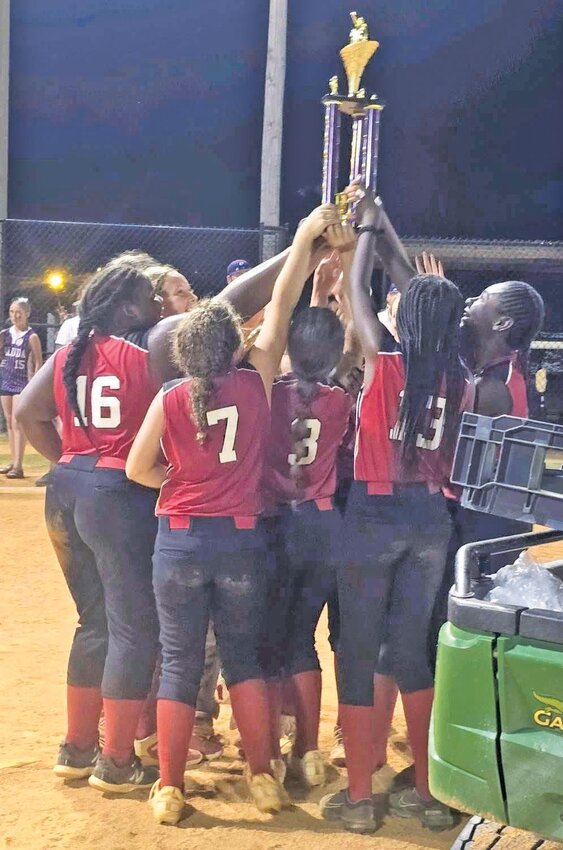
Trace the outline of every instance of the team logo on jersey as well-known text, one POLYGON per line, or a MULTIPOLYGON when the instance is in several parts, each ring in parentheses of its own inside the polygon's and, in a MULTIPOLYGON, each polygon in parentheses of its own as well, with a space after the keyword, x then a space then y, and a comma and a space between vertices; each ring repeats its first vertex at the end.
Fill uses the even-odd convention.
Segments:
POLYGON ((536 710, 533 716, 534 723, 543 728, 555 729, 563 732, 563 701, 552 697, 542 696, 533 691, 534 698, 542 704, 542 708, 536 710))

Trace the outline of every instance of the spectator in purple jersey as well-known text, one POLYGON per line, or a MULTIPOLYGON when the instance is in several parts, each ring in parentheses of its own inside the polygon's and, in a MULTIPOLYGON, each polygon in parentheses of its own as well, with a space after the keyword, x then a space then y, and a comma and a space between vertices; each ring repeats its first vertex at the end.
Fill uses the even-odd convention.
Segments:
POLYGON ((30 306, 28 298, 15 298, 10 305, 9 312, 10 326, 0 332, 0 397, 4 416, 6 420, 11 462, 0 469, 0 474, 5 474, 8 479, 23 479, 23 459, 26 441, 23 431, 18 424, 15 417, 19 396, 31 378, 42 365, 42 353, 41 344, 38 336, 29 325, 30 306))

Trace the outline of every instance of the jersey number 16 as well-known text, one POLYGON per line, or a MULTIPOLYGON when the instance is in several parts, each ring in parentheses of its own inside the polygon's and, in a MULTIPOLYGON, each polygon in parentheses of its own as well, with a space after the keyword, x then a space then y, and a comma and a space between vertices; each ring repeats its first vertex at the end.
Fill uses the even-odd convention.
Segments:
MULTIPOLYGON (((104 390, 120 390, 120 379, 115 376, 99 376, 93 380, 90 390, 91 425, 96 428, 103 429, 118 428, 121 423, 121 415, 120 400, 115 396, 104 395, 104 390)), ((87 376, 81 374, 76 381, 77 399, 78 405, 84 424, 89 424, 86 412, 87 376)), ((78 418, 74 417, 75 427, 80 425, 78 418)))

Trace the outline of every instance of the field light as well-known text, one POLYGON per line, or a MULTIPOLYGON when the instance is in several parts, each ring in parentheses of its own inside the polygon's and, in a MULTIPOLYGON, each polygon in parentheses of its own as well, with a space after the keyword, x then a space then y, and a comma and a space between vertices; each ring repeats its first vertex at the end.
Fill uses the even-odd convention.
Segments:
POLYGON ((48 287, 55 291, 59 291, 64 288, 65 282, 65 274, 60 271, 49 271, 46 276, 45 281, 48 287))

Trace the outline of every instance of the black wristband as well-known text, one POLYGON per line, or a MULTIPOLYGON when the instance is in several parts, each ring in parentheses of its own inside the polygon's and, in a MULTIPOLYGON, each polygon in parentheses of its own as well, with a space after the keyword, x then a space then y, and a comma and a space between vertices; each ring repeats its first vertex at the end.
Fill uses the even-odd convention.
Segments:
POLYGON ((376 234, 380 232, 376 225, 372 224, 367 224, 365 225, 361 225, 356 228, 356 232, 359 236, 362 233, 371 233, 376 234))

